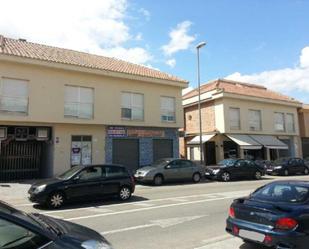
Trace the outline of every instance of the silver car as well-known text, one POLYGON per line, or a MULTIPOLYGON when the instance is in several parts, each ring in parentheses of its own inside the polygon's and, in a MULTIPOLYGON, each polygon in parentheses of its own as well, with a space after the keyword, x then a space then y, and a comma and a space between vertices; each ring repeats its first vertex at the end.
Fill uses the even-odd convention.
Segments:
POLYGON ((137 170, 134 176, 137 182, 152 183, 157 186, 163 184, 164 182, 171 181, 191 180, 195 183, 199 182, 204 174, 203 166, 200 166, 189 160, 168 158, 164 158, 157 161, 150 166, 143 167, 137 170))

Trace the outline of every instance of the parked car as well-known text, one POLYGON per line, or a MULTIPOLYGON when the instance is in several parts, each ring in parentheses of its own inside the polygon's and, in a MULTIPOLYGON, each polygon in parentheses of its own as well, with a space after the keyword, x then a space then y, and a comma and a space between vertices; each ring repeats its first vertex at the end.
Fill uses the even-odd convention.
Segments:
POLYGON ((164 158, 166 159, 161 159, 157 161, 150 166, 143 167, 137 170, 135 174, 135 179, 139 182, 148 183, 152 183, 157 186, 163 184, 163 182, 174 181, 187 180, 191 180, 195 183, 198 183, 200 181, 203 174, 203 167, 198 165, 193 162, 189 160, 182 159, 164 158))
POLYGON ((227 220, 226 231, 234 236, 242 238, 246 242, 251 242, 264 245, 272 248, 297 249, 308 248, 309 240, 308 228, 309 226, 309 181, 290 181, 279 181, 273 182, 259 188, 249 196, 244 198, 240 198, 233 201, 229 211, 229 216, 227 220))
POLYGON ((302 159, 298 158, 282 158, 275 161, 272 166, 268 167, 266 171, 268 175, 282 175, 286 176, 294 174, 305 174, 305 175, 309 174, 309 169, 308 167, 302 159))
POLYGON ((133 176, 131 176, 125 167, 118 165, 92 165, 90 166, 76 166, 54 178, 41 180, 32 185, 28 192, 30 194, 29 201, 45 204, 52 208, 59 208, 67 202, 72 201, 90 199, 97 199, 105 197, 105 196, 118 195, 119 199, 124 201, 130 198, 135 189, 135 184, 133 176))
POLYGON ((208 166, 206 169, 205 175, 207 179, 221 180, 226 182, 232 180, 232 179, 247 178, 251 178, 259 180, 264 174, 264 170, 263 166, 260 166, 253 161, 252 160, 238 159, 225 159, 220 162, 217 166, 208 166))
POLYGON ((273 166, 273 162, 268 160, 255 160, 255 163, 260 166, 264 168, 264 173, 266 174, 268 168, 272 167, 273 166))
POLYGON ((97 248, 104 249, 113 249, 105 238, 96 232, 83 226, 39 214, 27 213, 17 210, 5 203, 0 201, 0 248, 5 249, 28 249, 37 248, 64 249, 62 248, 71 249, 93 249, 97 248))

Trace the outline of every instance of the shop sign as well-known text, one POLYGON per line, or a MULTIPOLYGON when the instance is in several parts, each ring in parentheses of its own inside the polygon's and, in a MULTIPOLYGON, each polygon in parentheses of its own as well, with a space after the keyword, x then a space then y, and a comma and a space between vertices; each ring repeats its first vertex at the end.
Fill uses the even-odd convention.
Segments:
POLYGON ((113 127, 109 127, 107 133, 108 137, 125 137, 127 136, 127 132, 125 127, 119 127, 111 126, 113 127))
POLYGON ((165 132, 162 130, 157 130, 139 129, 129 128, 127 131, 127 135, 130 137, 165 137, 165 132))

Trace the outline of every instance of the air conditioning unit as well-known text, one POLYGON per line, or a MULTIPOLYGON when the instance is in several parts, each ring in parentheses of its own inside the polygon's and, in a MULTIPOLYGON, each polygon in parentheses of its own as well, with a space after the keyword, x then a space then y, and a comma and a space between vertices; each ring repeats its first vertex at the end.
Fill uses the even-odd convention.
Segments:
POLYGON ((0 140, 5 140, 7 137, 7 128, 5 127, 0 127, 0 140))

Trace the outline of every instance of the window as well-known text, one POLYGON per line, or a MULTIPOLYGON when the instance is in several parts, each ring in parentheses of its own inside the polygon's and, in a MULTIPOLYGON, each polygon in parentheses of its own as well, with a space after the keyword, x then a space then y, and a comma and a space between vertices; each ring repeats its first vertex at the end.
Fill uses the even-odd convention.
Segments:
POLYGON ((102 178, 102 167, 98 166, 99 167, 93 167, 83 170, 79 175, 79 179, 82 181, 94 180, 102 178))
POLYGON ((238 108, 230 108, 229 111, 230 128, 232 130, 240 130, 240 109, 238 108))
POLYGON ((299 185, 279 183, 279 184, 275 183, 274 184, 270 184, 263 187, 259 189, 252 194, 253 198, 259 199, 259 200, 275 202, 292 203, 299 203, 303 202, 307 200, 309 195, 309 191, 307 187, 299 185))
POLYGON ((94 118, 93 117, 93 88, 80 87, 72 86, 65 86, 65 101, 64 114, 65 116, 81 118, 90 119, 94 118))
POLYGON ((275 131, 285 131, 284 113, 275 113, 275 131))
POLYGON ((166 122, 174 122, 176 121, 175 112, 175 98, 173 97, 161 97, 161 121, 166 122))
POLYGON ((106 178, 123 177, 128 176, 128 175, 127 171, 123 168, 111 166, 106 166, 105 169, 105 176, 106 178))
POLYGON ((292 114, 288 113, 287 115, 286 113, 286 124, 287 132, 295 132, 295 127, 294 118, 294 114, 292 114))
POLYGON ((249 130, 252 131, 260 131, 262 129, 261 120, 261 111, 259 110, 249 110, 249 130))
POLYGON ((1 218, 0 221, 0 226, 1 230, 0 237, 0 248, 40 248, 47 244, 49 241, 48 239, 44 237, 34 233, 31 231, 25 228, 10 222, 1 218))
POLYGON ((12 79, 6 78, 2 78, 2 81, 0 85, 0 110, 2 111, 13 112, 24 113, 28 113, 28 81, 22 80, 12 79))
POLYGON ((71 153, 71 164, 72 166, 77 165, 90 165, 92 161, 92 137, 90 136, 72 136, 71 153))
POLYGON ((144 120, 144 98, 143 94, 133 93, 124 92, 123 91, 122 96, 121 116, 123 119, 134 120, 144 120))

